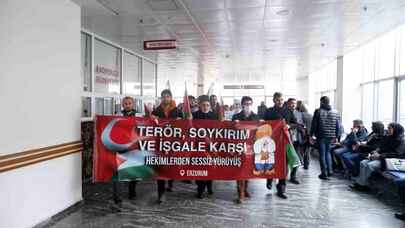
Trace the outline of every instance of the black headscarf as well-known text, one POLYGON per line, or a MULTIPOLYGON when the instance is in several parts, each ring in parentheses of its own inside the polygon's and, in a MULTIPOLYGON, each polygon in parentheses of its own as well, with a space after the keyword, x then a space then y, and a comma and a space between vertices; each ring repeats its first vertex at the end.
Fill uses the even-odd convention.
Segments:
POLYGON ((403 126, 398 123, 390 123, 389 126, 390 127, 393 129, 393 135, 392 133, 391 137, 397 139, 402 139, 404 136, 404 130, 403 126))

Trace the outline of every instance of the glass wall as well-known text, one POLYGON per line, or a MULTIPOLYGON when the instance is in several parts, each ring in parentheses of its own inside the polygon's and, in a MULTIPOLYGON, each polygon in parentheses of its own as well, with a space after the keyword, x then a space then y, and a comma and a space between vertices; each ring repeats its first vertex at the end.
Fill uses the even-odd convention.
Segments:
POLYGON ((142 95, 145 96, 151 96, 155 97, 156 95, 156 65, 149 61, 145 60, 144 59, 142 64, 143 68, 143 75, 142 79, 143 87, 142 95))
POLYGON ((121 49, 118 48, 98 39, 95 39, 94 50, 94 62, 95 88, 95 92, 102 93, 107 93, 120 94, 121 70, 121 49))
MULTIPOLYGON (((344 75, 347 72, 356 72, 356 74, 361 74, 361 81, 358 83, 354 77, 345 77, 351 84, 358 84, 361 91, 361 117, 367 127, 370 127, 372 121, 381 121, 386 125, 391 122, 400 122, 404 124, 405 107, 404 100, 405 95, 403 81, 405 70, 405 24, 377 38, 358 48, 344 57, 344 75), (351 63, 356 62, 356 64, 351 63)), ((356 102, 356 99, 345 99, 344 102, 351 103, 356 102)), ((349 107, 357 107, 355 103, 349 107)))
POLYGON ((124 60, 123 71, 125 76, 124 79, 124 86, 123 84, 124 93, 130 95, 141 95, 141 88, 142 66, 142 58, 124 51, 124 60))
POLYGON ((400 123, 404 126, 405 126, 405 80, 401 80, 399 84, 399 93, 398 100, 399 108, 398 110, 399 114, 399 118, 398 118, 400 123))
POLYGON ((81 71, 83 86, 83 91, 91 91, 91 76, 92 70, 91 64, 92 60, 91 49, 91 38, 88 34, 82 33, 81 34, 81 71))
POLYGON ((121 109, 121 99, 125 96, 131 96, 135 98, 136 108, 143 113, 143 104, 146 98, 148 102, 155 99, 156 95, 156 64, 145 58, 132 53, 131 51, 89 32, 82 32, 81 37, 81 57, 83 85, 82 104, 82 116, 83 120, 91 120, 94 115, 109 115, 118 114, 121 109))
POLYGON ((328 96, 330 98, 330 102, 333 107, 335 107, 336 88, 337 68, 337 61, 335 60, 318 70, 314 72, 309 75, 309 83, 310 83, 309 87, 311 88, 310 92, 311 93, 312 100, 309 101, 311 109, 319 108, 320 97, 324 96, 328 96))

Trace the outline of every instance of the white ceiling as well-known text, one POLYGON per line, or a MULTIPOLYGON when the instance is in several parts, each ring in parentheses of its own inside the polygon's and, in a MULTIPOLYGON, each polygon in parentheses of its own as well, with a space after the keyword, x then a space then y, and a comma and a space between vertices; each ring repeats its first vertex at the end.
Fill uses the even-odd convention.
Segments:
POLYGON ((157 60, 159 64, 159 75, 177 80, 182 84, 184 75, 190 80, 197 80, 198 77, 207 83, 219 79, 225 83, 237 83, 242 82, 263 83, 273 78, 281 78, 286 81, 305 76, 316 69, 365 42, 405 22, 405 0, 73 0, 82 6, 82 23, 84 27, 121 44, 157 60), (178 40, 179 49, 150 52, 142 52, 143 40, 173 38, 178 40))

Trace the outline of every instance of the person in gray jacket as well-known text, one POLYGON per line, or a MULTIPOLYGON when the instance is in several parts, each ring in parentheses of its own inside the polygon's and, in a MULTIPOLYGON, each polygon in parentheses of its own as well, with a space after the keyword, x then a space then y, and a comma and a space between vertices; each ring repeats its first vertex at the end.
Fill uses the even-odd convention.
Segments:
POLYGON ((314 135, 319 148, 319 159, 320 163, 321 173, 318 177, 323 180, 328 180, 328 177, 332 175, 333 171, 332 167, 331 150, 331 143, 336 141, 339 136, 340 132, 340 117, 337 111, 332 109, 330 105, 330 100, 328 96, 323 96, 320 100, 320 108, 314 111, 314 115, 311 126, 310 134, 310 138, 311 144, 315 144, 314 135))

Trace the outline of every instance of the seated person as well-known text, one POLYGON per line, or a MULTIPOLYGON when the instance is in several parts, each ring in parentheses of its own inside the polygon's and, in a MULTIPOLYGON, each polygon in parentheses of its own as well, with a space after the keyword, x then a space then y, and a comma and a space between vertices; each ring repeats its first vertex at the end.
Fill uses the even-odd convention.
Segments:
POLYGON ((368 180, 372 173, 375 172, 381 171, 382 162, 386 158, 400 158, 405 157, 405 152, 400 150, 402 149, 404 144, 404 128, 400 124, 396 123, 390 123, 388 126, 388 135, 384 137, 383 141, 378 149, 373 151, 369 154, 368 158, 361 161, 360 166, 360 171, 358 177, 353 177, 355 183, 349 187, 361 191, 369 189, 368 184, 368 180))
POLYGON ((344 153, 342 156, 342 161, 344 165, 353 176, 357 176, 359 171, 360 161, 366 159, 368 154, 373 151, 377 149, 381 144, 383 140, 384 134, 384 125, 381 121, 377 121, 372 123, 372 128, 371 126, 372 131, 367 137, 366 141, 359 141, 355 143, 352 147, 352 153, 344 153))
POLYGON ((346 153, 353 152, 352 147, 353 145, 357 144, 357 142, 365 141, 367 137, 368 133, 366 128, 364 126, 362 120, 357 119, 353 121, 353 126, 350 134, 339 144, 337 144, 341 146, 340 147, 334 150, 333 153, 335 156, 337 164, 338 162, 337 166, 341 168, 345 168, 342 163, 342 155, 346 153))

